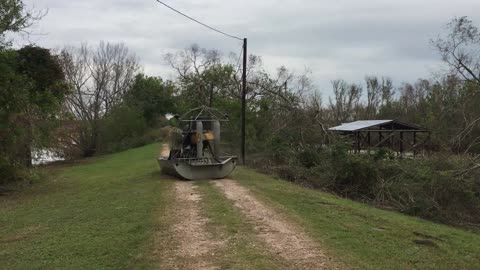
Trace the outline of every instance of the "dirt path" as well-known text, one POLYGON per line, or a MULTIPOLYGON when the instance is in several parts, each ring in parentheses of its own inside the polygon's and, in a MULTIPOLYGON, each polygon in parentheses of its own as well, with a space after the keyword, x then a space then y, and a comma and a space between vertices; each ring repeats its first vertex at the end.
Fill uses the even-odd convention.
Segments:
POLYGON ((271 208, 259 201, 245 188, 239 185, 234 180, 223 180, 215 181, 215 185, 225 194, 227 198, 233 201, 235 206, 241 210, 254 225, 257 234, 266 244, 272 251, 280 256, 289 264, 291 269, 338 269, 312 239, 311 239, 299 228, 290 222, 284 219, 271 208))
POLYGON ((175 258, 171 258, 170 264, 174 264, 174 269, 219 269, 212 264, 212 259, 215 255, 215 249, 221 244, 217 241, 210 239, 206 229, 207 219, 201 216, 200 211, 200 206, 201 196, 193 182, 181 181, 175 182, 175 205, 172 210, 172 214, 175 221, 172 230, 173 236, 177 245, 173 250, 175 258))
POLYGON ((162 157, 168 157, 170 153, 170 148, 168 144, 162 144, 162 146, 160 150, 159 156, 162 157))

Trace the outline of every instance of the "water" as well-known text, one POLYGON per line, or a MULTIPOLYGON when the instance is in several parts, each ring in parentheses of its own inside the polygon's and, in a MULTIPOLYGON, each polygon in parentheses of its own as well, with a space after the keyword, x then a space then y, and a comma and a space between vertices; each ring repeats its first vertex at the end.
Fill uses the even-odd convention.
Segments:
POLYGON ((53 151, 49 149, 42 149, 40 150, 36 150, 32 151, 32 164, 34 165, 38 165, 47 164, 55 161, 59 161, 66 160, 53 151))

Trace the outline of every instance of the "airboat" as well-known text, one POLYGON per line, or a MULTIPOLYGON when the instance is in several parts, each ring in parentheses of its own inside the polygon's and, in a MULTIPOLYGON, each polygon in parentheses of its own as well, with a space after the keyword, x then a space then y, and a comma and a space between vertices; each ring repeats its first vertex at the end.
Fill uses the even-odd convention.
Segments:
POLYGON ((191 110, 180 117, 176 117, 178 122, 177 128, 173 129, 170 135, 169 152, 160 156, 158 160, 159 165, 163 173, 189 180, 208 179, 219 179, 227 177, 234 169, 236 165, 237 157, 223 153, 220 145, 221 139, 221 127, 222 123, 228 122, 228 116, 211 107, 202 106, 191 110))

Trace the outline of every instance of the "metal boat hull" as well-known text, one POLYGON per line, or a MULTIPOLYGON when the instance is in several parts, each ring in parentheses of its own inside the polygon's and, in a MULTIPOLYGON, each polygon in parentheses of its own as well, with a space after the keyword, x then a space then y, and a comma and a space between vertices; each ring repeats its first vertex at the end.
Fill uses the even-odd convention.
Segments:
POLYGON ((157 159, 159 165, 163 173, 181 178, 188 180, 215 179, 219 179, 227 177, 234 169, 236 165, 236 158, 228 158, 224 160, 220 163, 210 164, 205 164, 193 165, 183 161, 173 160, 166 158, 161 158, 157 159))

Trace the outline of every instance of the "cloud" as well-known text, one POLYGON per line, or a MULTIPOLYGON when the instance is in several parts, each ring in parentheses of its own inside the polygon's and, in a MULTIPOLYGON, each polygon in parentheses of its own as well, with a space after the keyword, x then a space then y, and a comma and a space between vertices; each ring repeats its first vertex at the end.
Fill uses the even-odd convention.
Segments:
MULTIPOLYGON (((455 16, 468 16, 480 26, 480 0, 458 0, 454 2, 446 0, 363 0, 338 0, 334 1, 318 0, 271 0, 255 1, 251 0, 237 1, 213 0, 166 0, 169 4, 210 25, 237 36, 249 38, 249 52, 263 57, 265 66, 273 72, 280 64, 299 72, 309 66, 315 83, 328 96, 330 80, 341 78, 360 83, 366 74, 388 75, 398 82, 415 80, 420 77, 428 77, 440 64, 439 57, 428 42, 444 29, 444 25, 455 16)), ((41 9, 48 9, 49 13, 33 31, 47 34, 31 37, 38 45, 55 48, 66 45, 78 45, 85 40, 94 45, 101 40, 126 43, 128 47, 138 55, 149 74, 169 77, 172 73, 163 61, 163 55, 168 52, 175 52, 196 43, 203 47, 219 49, 225 53, 240 51, 241 46, 237 40, 230 39, 202 27, 169 10, 152 0, 91 0, 75 1, 53 0, 28 0, 26 5, 41 9)))

